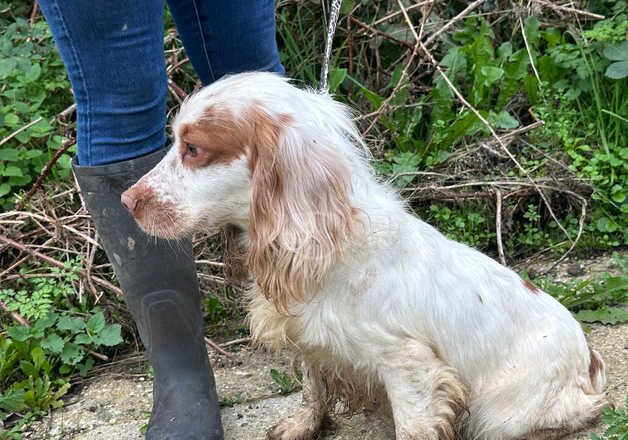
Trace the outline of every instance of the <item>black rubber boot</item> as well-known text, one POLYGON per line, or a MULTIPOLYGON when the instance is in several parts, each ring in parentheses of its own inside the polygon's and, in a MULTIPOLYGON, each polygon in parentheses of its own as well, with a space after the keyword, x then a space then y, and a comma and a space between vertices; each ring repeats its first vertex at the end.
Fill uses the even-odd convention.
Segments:
POLYGON ((139 158, 110 165, 91 167, 80 166, 74 161, 73 168, 86 204, 122 289, 154 369, 153 409, 146 436, 149 440, 222 440, 223 436, 214 378, 208 359, 203 336, 203 325, 198 282, 195 269, 190 241, 173 242, 150 237, 142 232, 120 202, 120 195, 158 162, 166 151, 162 150, 139 158))

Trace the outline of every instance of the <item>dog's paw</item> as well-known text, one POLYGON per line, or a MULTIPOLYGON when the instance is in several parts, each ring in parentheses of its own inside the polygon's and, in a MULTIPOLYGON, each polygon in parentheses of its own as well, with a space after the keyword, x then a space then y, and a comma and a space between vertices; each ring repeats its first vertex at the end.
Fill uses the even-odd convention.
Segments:
POLYGON ((267 435, 267 440, 316 440, 319 436, 323 415, 318 413, 308 408, 301 408, 296 414, 291 417, 287 418, 268 430, 267 435))

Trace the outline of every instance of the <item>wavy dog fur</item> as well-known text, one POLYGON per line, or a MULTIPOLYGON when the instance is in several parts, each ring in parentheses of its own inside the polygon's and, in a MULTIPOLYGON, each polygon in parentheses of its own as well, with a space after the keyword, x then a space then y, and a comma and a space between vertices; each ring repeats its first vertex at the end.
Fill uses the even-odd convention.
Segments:
POLYGON ((568 311, 552 297, 480 252, 450 240, 409 213, 395 192, 377 180, 368 163, 368 154, 347 108, 324 94, 298 89, 285 80, 268 72, 233 75, 201 90, 185 102, 173 124, 175 143, 163 161, 124 194, 140 227, 161 237, 173 237, 201 230, 214 230, 226 226, 238 233, 240 248, 232 260, 242 267, 246 256, 252 280, 248 316, 253 337, 271 349, 288 347, 304 360, 304 400, 295 415, 270 428, 269 439, 315 439, 326 412, 337 410, 353 412, 377 400, 391 411, 398 439, 431 440, 461 438, 494 440, 547 439, 580 429, 596 418, 605 403, 605 364, 597 352, 589 349, 580 327, 568 311))

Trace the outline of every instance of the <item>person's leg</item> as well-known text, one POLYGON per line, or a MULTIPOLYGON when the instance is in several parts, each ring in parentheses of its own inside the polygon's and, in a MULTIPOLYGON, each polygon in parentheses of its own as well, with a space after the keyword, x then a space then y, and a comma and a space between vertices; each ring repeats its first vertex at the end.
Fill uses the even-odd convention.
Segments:
POLYGON ((205 86, 227 74, 249 71, 269 71, 284 74, 284 69, 280 62, 275 35, 274 0, 247 1, 243 0, 166 0, 175 21, 179 33, 191 62, 205 86))
POLYGON ((165 143, 166 103, 167 88, 163 44, 163 8, 160 2, 151 0, 135 2, 120 1, 94 2, 71 0, 42 0, 41 6, 62 56, 69 76, 77 105, 77 143, 79 163, 83 166, 94 166, 117 162, 145 155, 163 147, 165 143))
POLYGON ((166 81, 163 52, 163 5, 156 1, 125 2, 121 1, 89 2, 74 0, 39 0, 65 64, 76 96, 78 119, 78 161, 74 161, 74 170, 85 201, 137 325, 154 369, 154 394, 153 412, 147 432, 148 439, 222 439, 218 400, 203 338, 203 325, 199 291, 190 241, 174 243, 146 236, 120 203, 120 194, 158 162, 165 142, 166 81))

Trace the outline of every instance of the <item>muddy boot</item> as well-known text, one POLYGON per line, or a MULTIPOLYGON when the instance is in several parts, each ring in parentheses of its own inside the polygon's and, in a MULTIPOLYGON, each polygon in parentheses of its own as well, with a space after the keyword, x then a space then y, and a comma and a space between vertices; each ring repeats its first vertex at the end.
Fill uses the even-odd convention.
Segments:
POLYGON ((90 167, 78 165, 75 160, 73 168, 86 204, 119 282, 154 369, 153 409, 146 436, 150 440, 221 440, 223 436, 214 378, 208 359, 203 337, 203 326, 199 290, 190 241, 167 241, 148 236, 142 232, 120 202, 120 194, 134 183, 160 160, 165 151, 160 151, 136 159, 103 166, 90 167))

